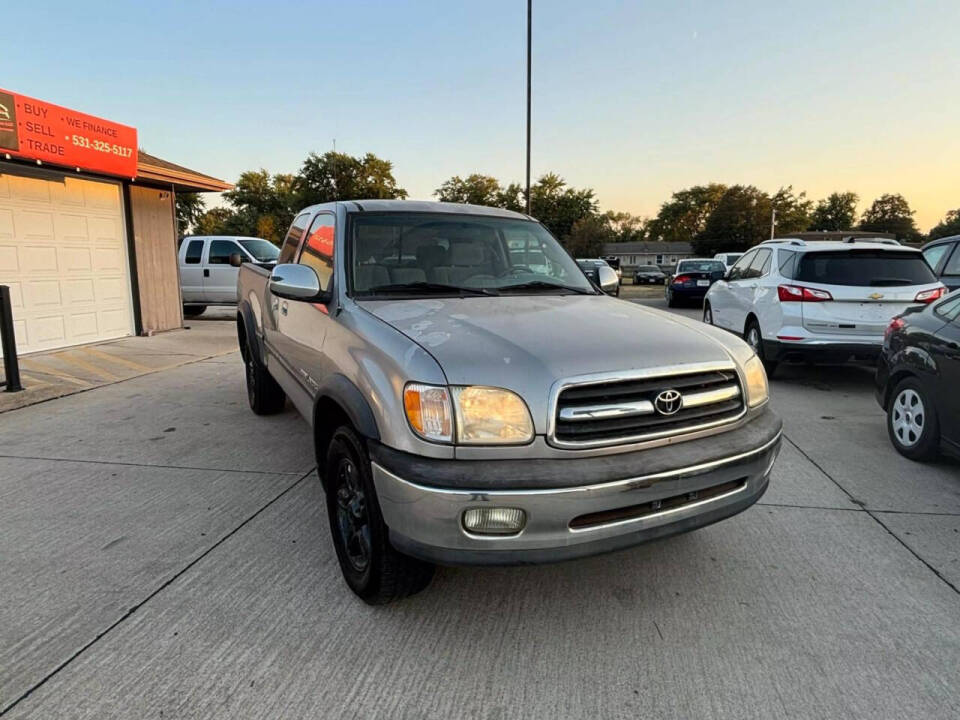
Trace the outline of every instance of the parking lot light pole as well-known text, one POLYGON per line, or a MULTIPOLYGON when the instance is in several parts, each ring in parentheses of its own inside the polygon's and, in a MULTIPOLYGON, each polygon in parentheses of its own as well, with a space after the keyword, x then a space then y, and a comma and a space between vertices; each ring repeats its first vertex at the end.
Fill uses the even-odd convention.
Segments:
POLYGON ((526 99, 526 214, 530 216, 531 208, 530 184, 531 170, 531 77, 532 57, 531 53, 532 43, 532 0, 527 0, 527 76, 526 99))

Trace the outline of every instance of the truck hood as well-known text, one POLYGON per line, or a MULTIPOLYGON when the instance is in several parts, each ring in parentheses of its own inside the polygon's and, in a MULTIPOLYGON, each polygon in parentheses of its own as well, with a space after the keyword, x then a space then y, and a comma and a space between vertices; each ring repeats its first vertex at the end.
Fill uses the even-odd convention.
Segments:
POLYGON ((513 296, 505 297, 481 297, 361 302, 361 306, 423 347, 436 359, 451 385, 485 385, 508 388, 521 395, 530 407, 538 433, 544 432, 550 388, 556 380, 587 374, 715 361, 732 360, 723 343, 679 316, 604 296, 513 296))

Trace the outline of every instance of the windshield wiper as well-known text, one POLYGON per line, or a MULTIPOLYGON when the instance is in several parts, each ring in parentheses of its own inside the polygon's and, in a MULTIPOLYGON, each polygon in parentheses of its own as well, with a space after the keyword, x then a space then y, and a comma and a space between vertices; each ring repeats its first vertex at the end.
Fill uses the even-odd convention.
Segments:
POLYGON ((499 291, 514 290, 562 290, 587 295, 592 295, 597 294, 591 289, 587 289, 566 285, 542 281, 532 281, 513 285, 499 286, 499 291))
POLYGON ((373 294, 408 293, 415 294, 463 294, 492 296, 499 293, 487 288, 474 288, 438 283, 419 281, 421 282, 387 284, 374 286, 362 292, 373 294))

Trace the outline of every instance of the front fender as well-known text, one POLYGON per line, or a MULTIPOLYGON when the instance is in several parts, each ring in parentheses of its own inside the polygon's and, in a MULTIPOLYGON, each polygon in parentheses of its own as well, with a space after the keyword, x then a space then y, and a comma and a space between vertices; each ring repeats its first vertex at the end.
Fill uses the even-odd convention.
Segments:
POLYGON ((334 374, 326 378, 319 388, 314 403, 313 423, 316 425, 318 406, 325 401, 332 400, 346 413, 353 426, 360 434, 369 439, 380 441, 380 435, 374 414, 368 402, 357 386, 345 376, 341 374, 334 374))

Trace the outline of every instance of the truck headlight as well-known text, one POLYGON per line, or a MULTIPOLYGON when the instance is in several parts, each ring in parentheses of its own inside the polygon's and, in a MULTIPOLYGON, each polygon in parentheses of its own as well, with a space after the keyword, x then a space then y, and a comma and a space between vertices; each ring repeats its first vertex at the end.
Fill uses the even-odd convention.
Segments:
POLYGON ((405 386, 403 395, 405 413, 411 428, 421 437, 427 440, 443 442, 451 442, 453 425, 449 390, 447 388, 417 383, 410 383, 405 386))
POLYGON ((529 410, 520 396, 508 390, 483 386, 451 387, 456 415, 456 439, 458 444, 522 444, 531 441, 534 435, 533 424, 529 410))
POLYGON ((743 366, 743 374, 745 383, 746 399, 748 407, 756 407, 765 402, 768 398, 768 386, 766 373, 761 360, 755 353, 743 366))

